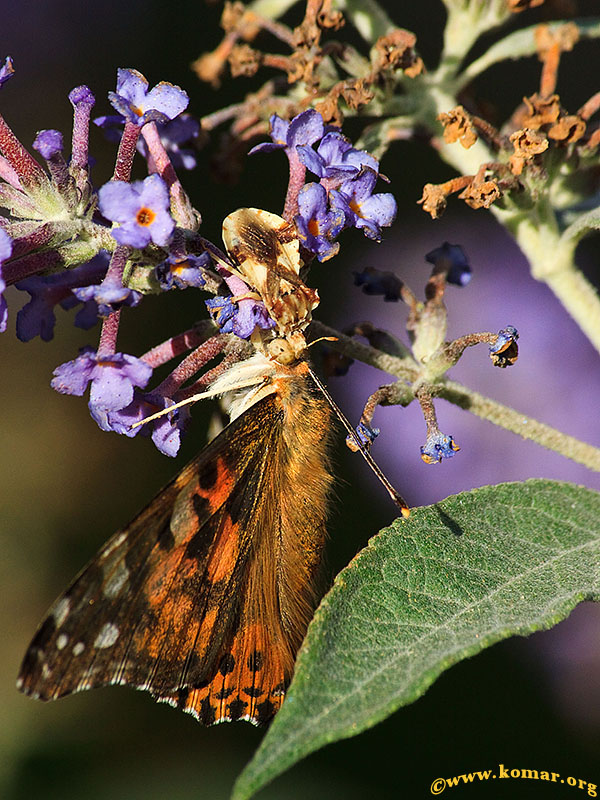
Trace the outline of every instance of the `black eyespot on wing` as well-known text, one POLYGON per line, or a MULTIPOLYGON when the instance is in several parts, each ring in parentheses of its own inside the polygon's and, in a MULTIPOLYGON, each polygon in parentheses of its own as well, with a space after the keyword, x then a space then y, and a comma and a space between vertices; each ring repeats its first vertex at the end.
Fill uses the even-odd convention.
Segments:
POLYGON ((256 720, 259 725, 263 725, 267 723, 271 720, 275 713, 275 706, 270 700, 266 700, 257 706, 257 711, 256 720))
POLYGON ((207 726, 213 724, 215 721, 216 716, 215 707, 211 705, 209 698, 207 697, 202 700, 199 715, 199 719, 201 723, 207 726))
POLYGON ((235 669, 235 657, 230 653, 224 655, 221 659, 219 666, 219 671, 224 677, 235 669))
POLYGON ((263 666, 263 657, 260 651, 256 650, 248 656, 247 663, 248 669, 251 671, 256 672, 261 670, 263 666))
POLYGON ((232 701, 229 705, 229 713, 232 721, 237 721, 245 713, 248 703, 239 699, 232 701))

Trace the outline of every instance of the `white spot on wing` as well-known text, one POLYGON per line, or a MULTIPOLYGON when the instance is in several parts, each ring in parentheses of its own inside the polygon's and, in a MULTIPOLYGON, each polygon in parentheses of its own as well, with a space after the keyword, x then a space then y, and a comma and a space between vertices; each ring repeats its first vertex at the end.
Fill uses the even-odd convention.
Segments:
POLYGON ((59 627, 63 624, 67 617, 70 611, 71 602, 69 598, 63 596, 56 604, 52 612, 57 627, 59 627))
POLYGON ((103 594, 109 598, 115 598, 129 579, 129 571, 123 560, 119 561, 111 572, 107 577, 103 586, 103 594))
POLYGON ((62 633, 57 637, 56 642, 56 646, 58 650, 62 650, 67 645, 69 638, 66 634, 62 633))
POLYGON ((82 642, 77 642, 74 646, 72 652, 74 656, 78 656, 79 655, 84 651, 85 647, 84 643, 82 642))
POLYGON ((113 646, 117 640, 119 635, 119 630, 117 626, 111 623, 105 623, 98 634, 94 642, 94 647, 101 649, 113 646))
POLYGON ((121 545, 126 538, 127 534, 124 532, 122 532, 112 541, 108 544, 102 553, 102 555, 104 558, 114 551, 117 548, 121 545))

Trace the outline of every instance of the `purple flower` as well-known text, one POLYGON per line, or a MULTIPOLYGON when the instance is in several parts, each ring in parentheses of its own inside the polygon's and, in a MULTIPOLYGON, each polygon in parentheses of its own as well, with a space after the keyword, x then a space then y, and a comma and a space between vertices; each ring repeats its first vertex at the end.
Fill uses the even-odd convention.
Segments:
POLYGON ((367 167, 355 179, 342 183, 339 190, 331 190, 330 197, 332 207, 342 210, 346 216, 346 225, 363 229, 366 236, 377 241, 381 240, 381 228, 391 225, 395 218, 397 210, 396 201, 391 193, 372 194, 378 176, 376 172, 367 167))
MULTIPOLYGON (((193 145, 200 132, 200 123, 189 114, 182 114, 176 118, 163 124, 157 124, 159 136, 175 170, 182 169, 190 170, 195 168, 197 164, 196 153, 191 147, 184 145, 193 145)), ((147 158, 147 147, 144 139, 140 138, 137 145, 138 149, 143 156, 147 158)))
MULTIPOLYGON (((380 429, 371 427, 372 426, 366 424, 361 421, 356 428, 357 437, 364 448, 369 449, 375 440, 380 434, 380 429)), ((348 444, 352 450, 356 450, 356 442, 350 435, 347 439, 348 444)))
POLYGON ((503 368, 513 365, 516 361, 518 357, 518 348, 517 341, 519 338, 519 333, 515 327, 510 325, 498 332, 497 342, 489 347, 490 358, 495 366, 503 368))
POLYGON ((206 283, 203 272, 212 263, 208 253, 204 253, 199 256, 190 255, 184 256, 171 255, 155 268, 155 275, 162 289, 169 290, 173 288, 184 289, 189 287, 198 288, 203 288, 206 283))
POLYGON ((11 57, 7 56, 3 64, 0 68, 0 87, 13 76, 14 72, 13 62, 11 57))
POLYGON ((331 241, 344 228, 345 216, 341 210, 328 211, 327 200, 327 192, 321 184, 311 183, 302 188, 298 196, 298 215, 294 218, 299 237, 303 246, 317 256, 318 260, 322 262, 337 254, 339 250, 339 243, 331 241))
MULTIPOLYGON (((71 309, 81 301, 73 293, 75 287, 86 286, 99 280, 105 274, 108 264, 108 253, 102 252, 86 264, 81 265, 76 268, 47 276, 35 276, 22 280, 15 285, 17 289, 29 292, 31 300, 18 312, 16 326, 17 337, 24 342, 28 341, 39 335, 43 341, 50 341, 53 337, 54 327, 56 322, 55 307, 58 303, 64 309, 71 309)), ((78 312, 75 319, 75 326, 86 329, 91 327, 97 322, 98 312, 96 302, 88 301, 78 312)))
POLYGON ((152 174, 142 181, 128 183, 121 181, 111 181, 100 188, 98 194, 100 211, 108 219, 122 224, 111 232, 118 243, 141 249, 151 242, 164 247, 168 242, 176 223, 169 214, 169 194, 166 184, 158 174, 152 174))
POLYGON ((129 405, 122 409, 115 411, 106 411, 90 405, 90 411, 92 416, 102 430, 111 431, 132 438, 139 433, 146 436, 150 435, 158 450, 164 454, 173 457, 177 454, 181 443, 181 434, 189 419, 189 411, 187 406, 165 415, 142 426, 131 427, 137 423, 174 403, 171 399, 151 393, 145 394, 134 389, 134 399, 129 405))
POLYGON ((115 109, 129 121, 141 126, 150 121, 163 122, 174 119, 177 115, 184 111, 189 101, 187 94, 179 87, 166 82, 161 82, 149 91, 149 83, 143 75, 134 69, 119 69, 117 75, 117 83, 116 92, 109 92, 109 100, 115 109))
POLYGON ((446 282, 463 287, 467 285, 471 279, 472 275, 471 267, 463 250, 460 245, 454 245, 444 242, 441 246, 428 253, 425 257, 428 262, 434 265, 434 273, 446 272, 446 282))
POLYGON ((49 129, 38 132, 36 138, 33 143, 33 147, 40 153, 45 160, 49 160, 63 149, 63 135, 57 130, 49 129))
POLYGON ((367 167, 378 173, 379 165, 377 160, 367 152, 354 149, 348 139, 339 132, 335 131, 326 134, 321 141, 316 151, 308 145, 303 145, 296 147, 299 157, 303 164, 314 174, 323 179, 334 179, 345 180, 357 176, 362 168, 367 167))
POLYGON ((7 304, 3 294, 6 288, 6 284, 2 274, 2 262, 9 258, 12 253, 12 241, 9 235, 0 227, 0 332, 4 332, 7 326, 8 314, 7 304))
POLYGON ((61 393, 82 396, 86 390, 88 383, 91 382, 89 407, 103 411, 117 411, 129 405, 133 400, 134 386, 145 388, 152 374, 152 367, 142 360, 130 355, 117 353, 101 357, 90 347, 85 347, 80 351, 80 355, 74 360, 61 365, 54 370, 54 377, 51 382, 52 388, 61 393))
POLYGON ((379 270, 372 267, 367 267, 361 272, 354 272, 354 285, 362 287, 362 292, 368 295, 383 295, 385 302, 396 302, 400 299, 403 283, 393 272, 379 270))
POLYGON ((325 132, 325 126, 321 115, 312 108, 301 113, 288 122, 284 120, 275 114, 270 117, 272 143, 259 144, 250 150, 249 154, 260 152, 268 152, 278 149, 284 149, 294 152, 297 146, 304 145, 310 145, 322 138, 325 132))
POLYGON ((275 323, 269 316, 263 303, 250 299, 241 300, 236 304, 231 296, 218 296, 205 301, 208 311, 223 333, 232 333, 243 339, 249 339, 257 326, 265 330, 275 327, 275 323))
POLYGON ((69 93, 68 98, 72 105, 75 107, 79 105, 87 105, 91 108, 95 103, 95 97, 87 85, 82 85, 75 88, 69 93))
POLYGON ((122 137, 123 128, 125 121, 124 117, 119 114, 114 115, 106 115, 95 117, 92 122, 98 127, 102 129, 106 139, 111 142, 119 142, 122 137))
POLYGON ((115 276, 109 275, 99 284, 73 289, 73 293, 77 299, 86 303, 92 301, 97 305, 97 314, 106 317, 125 306, 134 307, 138 305, 142 298, 142 294, 123 285, 120 279, 115 276))
POLYGON ((437 431, 428 435, 425 446, 420 448, 422 460, 427 464, 439 463, 444 459, 452 458, 460 448, 454 441, 451 436, 445 435, 439 431, 437 431))

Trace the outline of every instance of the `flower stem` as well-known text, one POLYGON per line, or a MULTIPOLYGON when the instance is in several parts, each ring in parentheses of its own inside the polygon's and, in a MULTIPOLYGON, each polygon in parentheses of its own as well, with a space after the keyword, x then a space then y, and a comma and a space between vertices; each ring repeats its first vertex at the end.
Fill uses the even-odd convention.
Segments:
POLYGON ((131 172, 133 161, 135 155, 137 142, 140 134, 140 127, 134 123, 126 121, 119 147, 113 177, 112 179, 126 182, 130 180, 131 172))
POLYGON ((120 318, 120 309, 103 319, 102 328, 97 353, 99 359, 107 356, 112 355, 116 352, 116 344, 120 318))
POLYGON ((194 231, 198 229, 199 221, 193 211, 190 201, 179 180, 162 142, 155 122, 150 122, 142 127, 142 134, 157 173, 163 178, 169 190, 171 205, 171 211, 174 218, 181 227, 194 231))
MULTIPOLYGON (((428 387, 433 395, 440 397, 526 439, 529 439, 594 471, 600 472, 600 449, 576 439, 553 428, 452 381, 432 384, 428 387)), ((334 336, 338 341, 332 341, 329 346, 355 359, 366 363, 402 380, 414 382, 419 376, 418 368, 415 362, 407 358, 399 358, 358 342, 320 323, 312 322, 310 331, 317 336, 334 336)))
POLYGON ((40 164, 36 161, 22 145, 0 114, 0 151, 18 176, 21 185, 26 189, 35 189, 48 182, 44 171, 40 164))
POLYGON ((600 449, 561 432, 553 428, 452 381, 449 381, 436 387, 436 395, 495 424, 520 436, 525 439, 529 439, 544 447, 583 465, 596 472, 600 472, 600 449))

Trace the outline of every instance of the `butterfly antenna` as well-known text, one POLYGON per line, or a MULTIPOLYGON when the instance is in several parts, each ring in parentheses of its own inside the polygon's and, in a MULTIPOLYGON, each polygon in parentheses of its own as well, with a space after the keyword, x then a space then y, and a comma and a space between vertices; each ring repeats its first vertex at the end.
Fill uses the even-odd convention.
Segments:
POLYGON ((374 473, 389 493, 390 497, 400 510, 403 517, 408 517, 410 513, 408 505, 404 499, 393 486, 377 464, 351 424, 337 405, 327 389, 308 364, 307 365, 308 371, 316 385, 322 393, 334 412, 356 445, 357 449, 361 454, 374 473))

